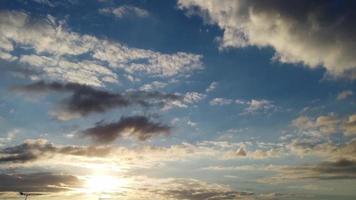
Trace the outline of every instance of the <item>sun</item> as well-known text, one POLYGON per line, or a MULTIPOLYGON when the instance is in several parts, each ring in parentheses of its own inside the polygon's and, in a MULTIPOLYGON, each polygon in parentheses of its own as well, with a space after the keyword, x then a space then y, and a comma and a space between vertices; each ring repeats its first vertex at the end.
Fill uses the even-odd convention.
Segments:
POLYGON ((88 192, 95 193, 110 193, 117 192, 121 190, 123 186, 124 186, 128 183, 123 179, 120 179, 113 176, 105 175, 94 175, 87 177, 86 184, 86 189, 88 192))

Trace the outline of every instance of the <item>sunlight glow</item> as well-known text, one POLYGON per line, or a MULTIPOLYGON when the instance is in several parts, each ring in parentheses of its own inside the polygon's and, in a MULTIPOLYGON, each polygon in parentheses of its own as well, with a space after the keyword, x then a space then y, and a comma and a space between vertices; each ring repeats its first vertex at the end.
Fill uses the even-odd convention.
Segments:
POLYGON ((95 193, 111 193, 116 192, 122 190, 122 187, 128 184, 126 180, 117 178, 112 176, 104 175, 92 175, 94 176, 89 176, 87 180, 86 181, 86 189, 88 192, 95 193))

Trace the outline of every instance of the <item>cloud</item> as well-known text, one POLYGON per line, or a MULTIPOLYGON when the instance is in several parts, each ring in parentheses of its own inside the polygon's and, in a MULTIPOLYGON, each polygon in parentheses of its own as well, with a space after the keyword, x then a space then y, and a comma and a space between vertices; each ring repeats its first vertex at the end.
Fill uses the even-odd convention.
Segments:
POLYGON ((259 100, 253 99, 251 101, 247 102, 248 106, 245 110, 248 113, 254 113, 260 111, 264 111, 269 110, 275 107, 271 101, 263 99, 259 100))
POLYGON ((192 180, 186 180, 178 179, 172 183, 179 188, 174 188, 166 189, 163 193, 167 196, 171 196, 177 199, 185 199, 194 200, 209 199, 213 200, 224 199, 229 200, 246 197, 253 196, 253 193, 249 192, 238 192, 223 186, 215 184, 210 184, 195 180, 191 179, 192 180))
POLYGON ((216 98, 212 99, 209 103, 209 104, 214 106, 217 105, 229 105, 233 103, 233 100, 232 99, 220 98, 216 98))
POLYGON ((141 199, 140 197, 149 196, 155 199, 172 199, 202 200, 200 199, 218 200, 225 199, 223 200, 242 199, 246 198, 250 199, 254 199, 254 193, 250 192, 241 192, 234 190, 229 187, 225 185, 219 184, 214 184, 194 179, 172 178, 160 179, 140 178, 140 183, 144 182, 144 184, 136 184, 137 192, 132 193, 138 194, 132 199, 141 199))
POLYGON ((99 10, 100 13, 105 14, 109 14, 113 15, 118 18, 131 17, 141 18, 145 18, 150 16, 150 14, 147 10, 133 6, 128 5, 125 5, 114 8, 103 8, 99 10))
POLYGON ((297 166, 291 166, 283 167, 276 169, 280 174, 269 179, 273 180, 277 180, 281 181, 285 180, 302 179, 318 179, 322 180, 345 179, 356 179, 356 162, 352 160, 341 159, 339 160, 331 161, 327 161, 316 164, 303 165, 297 166))
POLYGON ((60 103, 60 110, 58 111, 51 112, 51 114, 60 120, 68 120, 82 116, 86 116, 92 113, 101 113, 116 108, 121 108, 136 105, 147 107, 152 106, 160 106, 170 102, 171 101, 182 101, 184 97, 172 94, 167 94, 156 92, 135 91, 122 93, 114 93, 107 91, 90 87, 90 86, 73 83, 61 83, 57 82, 47 83, 42 81, 23 86, 17 86, 13 87, 14 91, 38 93, 39 92, 53 92, 70 93, 71 95, 63 99, 60 103))
POLYGON ((90 35, 76 33, 67 28, 64 21, 60 21, 51 16, 48 16, 42 19, 35 18, 26 13, 17 11, 0 11, 0 39, 2 46, 0 49, 0 58, 16 63, 27 69, 34 71, 42 79, 54 81, 72 82, 100 87, 104 87, 107 83, 118 83, 118 79, 116 71, 121 70, 124 75, 138 76, 143 75, 148 75, 156 77, 169 77, 177 75, 185 75, 190 73, 195 70, 202 69, 201 55, 179 52, 172 54, 166 54, 155 51, 135 48, 131 48, 118 42, 100 39, 90 35), (19 55, 19 52, 26 52, 19 55))
POLYGON ((55 7, 55 5, 49 0, 32 0, 32 1, 37 3, 40 4, 46 5, 50 7, 55 7))
POLYGON ((246 156, 247 155, 246 150, 242 147, 240 147, 236 152, 236 156, 246 156))
POLYGON ((166 87, 168 84, 164 82, 156 81, 151 82, 153 83, 145 84, 139 88, 140 90, 149 91, 160 89, 166 87))
POLYGON ((95 86, 103 86, 103 83, 118 83, 119 81, 116 74, 110 69, 105 66, 101 63, 96 61, 90 60, 70 60, 66 58, 56 58, 49 56, 41 56, 31 54, 33 55, 22 55, 19 60, 21 64, 33 66, 36 71, 40 70, 49 77, 42 77, 43 79, 48 80, 55 80, 67 82, 71 82, 95 86))
POLYGON ((207 92, 211 92, 215 90, 219 84, 218 82, 214 81, 212 82, 211 83, 208 87, 207 87, 205 91, 207 92))
POLYGON ((0 174, 0 192, 17 192, 21 191, 28 192, 57 192, 66 191, 79 186, 83 183, 76 177, 71 175, 57 174, 50 173, 46 172, 44 173, 40 173, 18 174, 0 174))
MULTIPOLYGON (((281 149, 275 148, 254 149, 256 145, 250 144, 249 146, 242 143, 233 143, 217 141, 208 141, 193 143, 187 143, 185 142, 177 144, 165 146, 159 146, 147 143, 127 147, 123 146, 106 146, 108 143, 103 146, 86 146, 64 145, 54 144, 42 139, 35 140, 27 140, 20 144, 6 147, 0 150, 0 169, 13 168, 35 168, 37 167, 49 169, 53 168, 74 169, 84 172, 93 168, 114 169, 150 169, 174 161, 178 162, 183 161, 200 161, 203 159, 214 160, 220 162, 224 162, 228 160, 236 160, 243 159, 256 160, 267 159, 273 157, 281 157, 282 153, 281 149)), ((141 133, 132 133, 132 128, 129 131, 117 133, 108 133, 120 135, 116 137, 131 137, 138 138, 141 133)), ((351 146, 347 146, 340 154, 351 155, 355 148, 351 146)), ((158 136, 167 133, 151 132, 144 138, 158 136)), ((98 142, 95 137, 109 138, 103 131, 102 135, 94 136, 87 136, 98 142)))
POLYGON ((340 121, 336 116, 332 115, 329 115, 325 116, 320 116, 318 117, 314 120, 309 118, 305 116, 301 116, 296 119, 292 122, 293 126, 297 127, 299 130, 309 132, 314 132, 317 134, 319 133, 327 135, 333 134, 338 132, 341 129, 339 127, 340 121))
POLYGON ((11 54, 0 49, 0 58, 1 60, 10 61, 10 62, 15 60, 18 58, 15 56, 11 55, 11 54))
POLYGON ((83 131, 84 136, 89 137, 94 141, 98 143, 110 143, 118 138, 125 137, 132 137, 141 141, 144 141, 156 135, 165 135, 169 134, 171 129, 170 127, 156 122, 150 121, 147 117, 143 116, 132 116, 130 117, 122 117, 119 121, 111 123, 105 124, 101 123, 97 123, 95 127, 90 128, 83 131))
POLYGON ((206 95, 196 92, 187 92, 184 96, 184 97, 183 101, 188 104, 191 104, 196 103, 200 101, 206 97, 206 95))
POLYGON ((0 137, 0 146, 1 146, 5 143, 7 143, 13 140, 16 136, 18 134, 21 132, 20 129, 14 129, 10 131, 9 130, 6 134, 6 137, 0 137))
POLYGON ((337 100, 343 100, 348 98, 352 96, 353 94, 354 93, 350 90, 345 90, 341 92, 340 92, 337 97, 337 100))
POLYGON ((356 114, 352 114, 354 115, 350 115, 346 121, 345 121, 343 125, 344 133, 347 136, 355 136, 356 134, 356 114))
POLYGON ((214 106, 219 105, 230 105, 234 103, 240 105, 248 106, 244 109, 244 114, 251 113, 249 114, 256 113, 262 111, 266 111, 277 107, 271 101, 263 99, 256 99, 246 100, 236 99, 236 100, 225 98, 213 98, 209 103, 209 104, 214 106))
POLYGON ((179 0, 178 3, 179 8, 186 10, 189 15, 193 14, 202 16, 206 23, 218 25, 223 31, 223 36, 219 38, 220 44, 220 48, 241 48, 249 46, 266 47, 271 47, 276 51, 273 59, 285 63, 301 63, 313 69, 322 66, 326 69, 328 73, 334 76, 346 76, 352 79, 356 78, 356 59, 354 55, 356 50, 355 36, 356 32, 354 19, 356 14, 354 13, 355 5, 349 1, 343 1, 336 4, 333 0, 320 1, 298 0, 287 1, 275 0, 270 1, 246 0, 228 0, 223 2, 211 0, 179 0))
POLYGON ((294 155, 297 155, 301 157, 308 156, 316 156, 320 158, 335 160, 345 159, 350 160, 356 160, 356 142, 355 138, 350 141, 340 144, 333 142, 329 140, 325 140, 325 138, 307 138, 304 137, 292 139, 289 143, 284 145, 288 151, 294 155))
POLYGON ((346 136, 352 136, 356 134, 356 118, 355 114, 350 115, 346 118, 339 117, 334 114, 329 114, 331 115, 322 115, 315 118, 314 119, 306 116, 301 116, 292 121, 292 125, 297 128, 301 131, 306 134, 317 136, 324 135, 329 135, 338 133, 342 133, 346 136))
POLYGON ((35 140, 27 140, 23 143, 19 145, 7 147, 0 150, 0 163, 22 163, 33 162, 38 160, 47 159, 52 157, 56 155, 68 155, 75 156, 96 157, 103 157, 108 155, 112 150, 108 147, 94 147, 88 146, 90 147, 72 146, 55 146, 54 144, 50 143, 46 140, 40 139, 35 140))
POLYGON ((206 95, 198 92, 187 92, 184 94, 176 94, 183 98, 179 99, 167 101, 166 101, 164 106, 162 110, 170 110, 170 109, 178 107, 179 108, 185 108, 189 106, 187 105, 193 105, 201 101, 206 98, 206 95))

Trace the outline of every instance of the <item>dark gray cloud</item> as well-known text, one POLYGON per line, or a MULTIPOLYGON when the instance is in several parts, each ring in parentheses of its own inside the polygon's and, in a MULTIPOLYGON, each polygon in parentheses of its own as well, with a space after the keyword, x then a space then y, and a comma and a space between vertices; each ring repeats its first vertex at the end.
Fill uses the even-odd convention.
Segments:
POLYGON ((340 160, 322 162, 318 164, 314 164, 304 165, 292 167, 287 167, 280 169, 281 174, 277 176, 280 179, 319 179, 323 180, 334 179, 356 179, 356 161, 352 160, 344 159, 338 159, 340 160))
POLYGON ((64 155, 82 156, 91 157, 103 157, 107 155, 111 152, 111 148, 107 147, 95 147, 91 146, 87 147, 75 146, 56 146, 50 143, 45 140, 29 140, 19 145, 4 148, 0 150, 0 163, 21 163, 32 162, 41 159, 49 158, 53 156, 61 154, 64 155))
POLYGON ((129 117, 122 117, 119 121, 111 123, 104 124, 101 122, 96 124, 96 126, 83 131, 84 136, 90 137, 94 141, 100 143, 108 143, 112 142, 116 139, 122 137, 133 137, 139 140, 143 141, 148 139, 156 135, 165 134, 169 134, 171 129, 170 127, 156 122, 151 121, 150 119, 144 116, 133 116, 129 117))
POLYGON ((144 107, 159 106, 163 106, 166 102, 182 99, 182 97, 174 94, 166 94, 158 92, 136 91, 133 92, 115 93, 94 88, 86 85, 82 85, 75 83, 61 83, 57 82, 47 83, 43 81, 23 86, 16 86, 12 88, 16 91, 35 93, 42 92, 53 92, 70 93, 70 96, 63 99, 60 103, 60 111, 56 115, 57 118, 65 120, 73 118, 76 115, 85 116, 91 113, 99 113, 107 111, 114 108, 121 108, 135 105, 139 105, 144 107))
POLYGON ((70 175, 61 175, 49 173, 33 173, 29 174, 0 174, 0 191, 3 192, 20 192, 18 191, 25 192, 57 192, 69 190, 72 188, 78 187, 83 184, 77 177, 70 175))

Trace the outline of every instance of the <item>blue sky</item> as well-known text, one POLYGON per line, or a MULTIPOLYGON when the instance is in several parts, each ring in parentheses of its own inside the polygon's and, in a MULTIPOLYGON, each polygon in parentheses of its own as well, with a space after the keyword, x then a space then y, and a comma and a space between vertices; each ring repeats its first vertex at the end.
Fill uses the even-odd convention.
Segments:
POLYGON ((316 1, 269 1, 223 0, 133 1, 93 0, 87 1, 21 0, 9 1, 5 0, 0 3, 0 134, 0 175, 4 181, 0 185, 0 195, 7 200, 18 196, 17 192, 41 193, 35 199, 58 199, 65 196, 69 199, 95 199, 105 195, 113 199, 142 199, 148 196, 157 199, 354 199, 356 195, 354 190, 356 174, 356 142, 355 83, 356 73, 354 15, 355 2, 340 0, 316 1))

